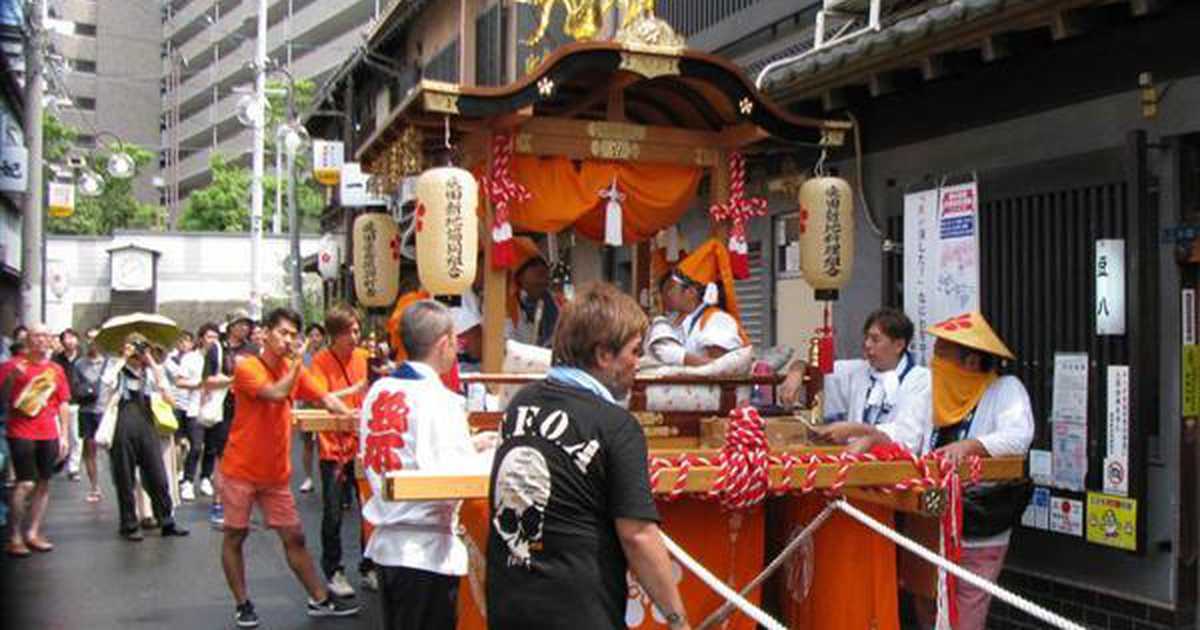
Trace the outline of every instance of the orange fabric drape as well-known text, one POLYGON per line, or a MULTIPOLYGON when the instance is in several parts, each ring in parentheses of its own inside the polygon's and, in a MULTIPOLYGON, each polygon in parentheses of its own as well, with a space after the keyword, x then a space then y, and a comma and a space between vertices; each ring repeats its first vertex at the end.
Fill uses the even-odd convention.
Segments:
POLYGON ((650 238, 660 230, 677 223, 695 196, 702 172, 698 167, 651 163, 633 163, 602 161, 583 161, 577 169, 572 160, 562 157, 517 156, 513 161, 513 175, 515 180, 527 187, 532 194, 530 201, 512 206, 510 219, 516 229, 545 233, 556 232, 573 225, 582 235, 595 240, 602 240, 604 229, 604 201, 598 193, 610 185, 615 174, 621 192, 625 194, 623 205, 623 237, 628 242, 637 242, 650 238))
MULTIPOLYGON (((799 630, 860 630, 866 628, 881 630, 899 630, 899 614, 896 549, 893 544, 840 512, 836 512, 813 535, 811 574, 806 592, 801 574, 794 569, 786 579, 781 606, 787 627, 799 630)), ((824 508, 825 499, 805 495, 788 497, 784 502, 790 532, 797 532, 824 508)), ((855 502, 856 506, 889 527, 893 527, 893 512, 886 507, 855 502)))

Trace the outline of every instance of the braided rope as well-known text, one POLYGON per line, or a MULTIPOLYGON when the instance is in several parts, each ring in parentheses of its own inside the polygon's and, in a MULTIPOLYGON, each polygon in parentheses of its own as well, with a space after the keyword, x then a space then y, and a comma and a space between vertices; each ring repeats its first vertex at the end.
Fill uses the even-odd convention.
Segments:
POLYGON ((492 151, 493 161, 491 172, 483 178, 484 190, 493 205, 494 215, 492 226, 492 239, 494 245, 505 253, 494 258, 494 267, 505 267, 511 264, 511 252, 507 247, 512 239, 512 227, 510 223, 510 204, 515 203, 523 203, 531 199, 532 195, 526 187, 513 179, 511 168, 514 148, 514 137, 510 134, 498 134, 493 137, 492 151))

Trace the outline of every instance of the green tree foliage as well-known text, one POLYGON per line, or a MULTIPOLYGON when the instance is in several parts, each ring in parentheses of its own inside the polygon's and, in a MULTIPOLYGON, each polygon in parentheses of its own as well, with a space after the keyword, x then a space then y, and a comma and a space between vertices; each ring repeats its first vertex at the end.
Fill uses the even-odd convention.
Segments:
MULTIPOLYGON (((251 172, 246 166, 232 163, 223 156, 215 155, 211 158, 212 181, 205 187, 192 192, 187 199, 178 226, 183 230, 214 231, 245 231, 249 229, 251 172)), ((264 229, 270 229, 277 188, 283 192, 281 212, 285 226, 287 215, 287 176, 285 171, 279 179, 274 177, 272 168, 276 146, 275 129, 288 118, 286 94, 269 95, 265 158, 267 165, 264 178, 264 229)), ((297 209, 301 219, 301 228, 305 231, 317 231, 324 202, 321 188, 311 177, 311 150, 302 150, 296 155, 295 164, 297 209)), ((302 111, 312 100, 315 88, 311 80, 296 81, 295 111, 302 111)), ((287 89, 287 83, 273 81, 268 83, 268 93, 287 89)), ((286 172, 286 157, 283 162, 286 172)))
MULTIPOLYGON (((162 212, 158 206, 139 202, 133 192, 132 179, 122 180, 108 176, 103 167, 111 154, 107 149, 99 149, 89 154, 83 154, 92 168, 104 178, 103 192, 97 197, 87 197, 77 194, 75 211, 72 216, 64 218, 48 217, 47 230, 54 234, 105 235, 116 229, 143 229, 155 227, 162 212)), ((59 120, 48 111, 43 118, 43 149, 46 164, 65 164, 68 154, 82 152, 72 151, 79 134, 77 130, 59 120)), ((122 149, 131 156, 140 171, 156 157, 152 152, 135 145, 123 145, 122 149)), ((54 177, 48 165, 43 176, 49 181, 54 177)))

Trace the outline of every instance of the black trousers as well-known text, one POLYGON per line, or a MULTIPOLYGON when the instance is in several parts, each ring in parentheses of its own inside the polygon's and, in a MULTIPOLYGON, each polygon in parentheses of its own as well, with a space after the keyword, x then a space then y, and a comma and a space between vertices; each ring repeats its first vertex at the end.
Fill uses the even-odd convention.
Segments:
POLYGON ((457 576, 448 576, 417 569, 379 565, 380 578, 383 628, 387 630, 454 630, 456 622, 458 591, 461 578, 457 576))
MULTIPOLYGON (((342 542, 341 533, 343 517, 342 504, 358 503, 353 460, 340 465, 335 461, 320 460, 319 464, 322 498, 322 515, 321 538, 322 547, 321 560, 322 569, 326 577, 331 577, 337 571, 345 569, 342 563, 342 542)), ((362 542, 360 533, 360 552, 362 542)))
POLYGON ((142 485, 150 498, 154 515, 162 527, 171 524, 173 506, 170 496, 167 476, 162 463, 162 452, 156 428, 152 424, 147 403, 132 400, 121 402, 110 454, 113 480, 116 491, 121 531, 128 531, 139 527, 135 507, 135 471, 140 469, 142 485))
POLYGON ((226 419, 212 427, 206 427, 199 422, 198 418, 193 418, 190 423, 189 434, 190 448, 184 462, 184 481, 194 482, 198 464, 200 468, 200 478, 211 478, 215 468, 216 460, 222 452, 228 436, 230 421, 226 419))

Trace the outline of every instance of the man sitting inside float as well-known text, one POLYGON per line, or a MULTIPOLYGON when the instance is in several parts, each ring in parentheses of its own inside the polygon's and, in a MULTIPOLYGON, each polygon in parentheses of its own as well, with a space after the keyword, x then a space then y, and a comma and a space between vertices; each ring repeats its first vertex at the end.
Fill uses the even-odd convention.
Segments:
POLYGON ((661 285, 664 310, 675 315, 669 328, 657 321, 652 334, 648 336, 648 348, 656 360, 667 365, 703 366, 733 351, 751 345, 739 322, 739 314, 728 250, 719 240, 710 239, 697 248, 666 276, 661 285))

